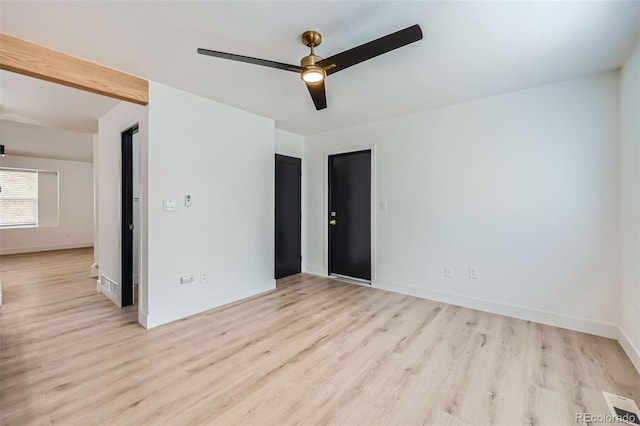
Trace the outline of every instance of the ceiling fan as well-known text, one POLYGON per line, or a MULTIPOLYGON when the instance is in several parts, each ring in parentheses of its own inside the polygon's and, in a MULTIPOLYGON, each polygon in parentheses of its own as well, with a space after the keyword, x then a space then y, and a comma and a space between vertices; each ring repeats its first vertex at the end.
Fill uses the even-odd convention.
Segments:
POLYGON ((312 50, 309 55, 302 58, 299 66, 257 58, 199 48, 196 50, 200 54, 211 56, 259 65, 295 72, 300 74, 308 89, 317 110, 321 110, 327 107, 324 81, 327 76, 367 60, 417 41, 424 37, 418 24, 409 27, 345 51, 324 59, 315 54, 314 48, 320 45, 322 40, 321 34, 316 31, 307 31, 302 34, 302 42, 312 50))

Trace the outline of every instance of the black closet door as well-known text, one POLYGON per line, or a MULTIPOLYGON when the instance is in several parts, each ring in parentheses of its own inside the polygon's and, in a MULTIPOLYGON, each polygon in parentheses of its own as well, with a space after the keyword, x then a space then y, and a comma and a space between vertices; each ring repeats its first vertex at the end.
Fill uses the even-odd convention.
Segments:
POLYGON ((275 161, 275 275, 276 279, 301 272, 301 159, 276 154, 275 161))
POLYGON ((329 156, 328 162, 329 196, 328 228, 329 236, 329 273, 371 281, 371 150, 329 156))

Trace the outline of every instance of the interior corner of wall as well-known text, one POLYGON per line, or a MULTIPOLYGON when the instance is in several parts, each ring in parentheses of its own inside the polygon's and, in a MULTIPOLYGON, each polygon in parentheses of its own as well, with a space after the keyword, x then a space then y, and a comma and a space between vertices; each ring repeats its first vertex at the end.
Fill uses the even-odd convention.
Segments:
POLYGON ((328 274, 326 270, 322 267, 304 264, 302 267, 302 272, 314 275, 322 276, 324 277, 328 276, 328 274))
POLYGON ((620 344, 634 366, 640 374, 640 348, 635 345, 634 343, 625 332, 622 327, 618 327, 619 335, 617 339, 620 344))

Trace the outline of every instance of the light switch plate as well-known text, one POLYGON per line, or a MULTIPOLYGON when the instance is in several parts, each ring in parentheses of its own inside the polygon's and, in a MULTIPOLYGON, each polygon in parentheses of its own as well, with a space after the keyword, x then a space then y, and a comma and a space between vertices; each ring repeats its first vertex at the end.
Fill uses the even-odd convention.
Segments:
POLYGON ((174 211, 176 211, 177 207, 177 201, 174 199, 164 199, 163 202, 163 211, 169 212, 174 211))
POLYGON ((383 211, 387 211, 388 209, 388 204, 387 200, 384 200, 380 201, 380 210, 383 211))
POLYGON ((194 281, 194 276, 193 274, 189 274, 180 277, 180 284, 186 284, 190 283, 194 281))
POLYGON ((449 266, 445 266, 444 271, 444 276, 447 278, 453 278, 454 276, 454 271, 453 267, 449 266))

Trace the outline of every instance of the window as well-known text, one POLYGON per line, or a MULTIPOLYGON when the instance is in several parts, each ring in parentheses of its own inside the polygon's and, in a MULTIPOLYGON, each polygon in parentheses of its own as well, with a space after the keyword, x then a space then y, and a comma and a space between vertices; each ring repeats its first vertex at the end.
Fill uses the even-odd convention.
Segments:
POLYGON ((38 176, 37 171, 31 170, 9 169, 0 169, 0 227, 38 226, 38 176))

